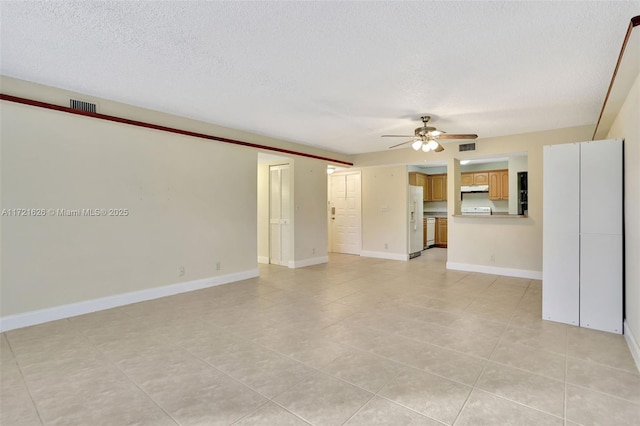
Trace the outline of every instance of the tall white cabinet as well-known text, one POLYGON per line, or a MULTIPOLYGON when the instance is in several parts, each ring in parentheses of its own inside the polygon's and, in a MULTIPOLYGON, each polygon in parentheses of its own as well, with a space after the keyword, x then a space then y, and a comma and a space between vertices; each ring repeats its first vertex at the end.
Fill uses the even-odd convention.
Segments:
POLYGON ((623 149, 622 140, 606 140, 571 144, 543 146, 543 319, 622 334, 623 312, 623 149))

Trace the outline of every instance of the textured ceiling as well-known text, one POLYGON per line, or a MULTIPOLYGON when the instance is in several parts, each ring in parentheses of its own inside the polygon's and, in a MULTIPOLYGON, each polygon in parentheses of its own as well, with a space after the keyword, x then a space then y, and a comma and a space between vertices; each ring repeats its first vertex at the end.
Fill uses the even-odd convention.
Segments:
POLYGON ((383 150, 397 140, 381 139, 383 133, 411 133, 424 113, 433 115, 432 124, 450 133, 478 133, 479 138, 596 123, 630 18, 640 14, 640 0, 633 1, 525 2, 325 2, 1 2, 1 73, 9 76, 349 154, 383 150))

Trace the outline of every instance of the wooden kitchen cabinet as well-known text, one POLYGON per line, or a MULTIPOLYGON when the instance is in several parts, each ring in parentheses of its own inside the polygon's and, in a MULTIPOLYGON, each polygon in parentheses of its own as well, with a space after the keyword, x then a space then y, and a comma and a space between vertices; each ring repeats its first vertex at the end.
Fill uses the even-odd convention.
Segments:
POLYGON ((504 200, 508 200, 509 198, 509 179, 508 170, 503 170, 501 173, 501 179, 502 183, 501 187, 502 191, 502 199, 504 200))
POLYGON ((446 218, 436 218, 436 222, 435 226, 436 230, 435 235, 435 245, 438 247, 447 247, 447 241, 448 241, 447 237, 448 219, 446 218))
POLYGON ((508 180, 508 170, 497 170, 488 172, 489 182, 489 200, 508 200, 509 191, 508 180))
POLYGON ((418 177, 418 186, 422 186, 423 188, 423 201, 428 201, 430 192, 428 182, 428 176, 420 173, 418 177))
POLYGON ((474 173, 473 174, 473 185, 487 185, 489 181, 489 176, 488 172, 476 172, 474 173))
POLYGON ((424 193, 425 197, 424 201, 433 201, 433 195, 432 180, 432 176, 430 175, 426 175, 426 188, 427 188, 424 193))
POLYGON ((440 175, 430 175, 431 182, 430 193, 430 197, 429 201, 443 201, 447 200, 447 174, 442 174, 440 175))
POLYGON ((409 172, 409 185, 417 186, 421 186, 423 189, 423 201, 428 201, 429 193, 428 176, 422 173, 418 172, 409 172))
POLYGON ((410 172, 408 173, 409 181, 409 185, 415 186, 419 186, 417 184, 417 175, 421 173, 414 172, 410 172))
POLYGON ((466 172, 461 174, 461 186, 483 185, 487 185, 489 181, 489 176, 488 172, 466 172))

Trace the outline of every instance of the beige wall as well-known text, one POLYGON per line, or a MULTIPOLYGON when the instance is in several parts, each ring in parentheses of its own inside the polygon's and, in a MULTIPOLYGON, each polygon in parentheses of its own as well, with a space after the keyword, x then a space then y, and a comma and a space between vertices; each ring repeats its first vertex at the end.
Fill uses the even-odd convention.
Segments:
POLYGON ((637 340, 640 336, 640 265, 638 261, 640 257, 640 123, 640 75, 638 75, 606 138, 624 138, 625 188, 624 196, 625 210, 625 304, 627 328, 624 333, 630 332, 637 340))
MULTIPOLYGON (((111 122, 1 101, 1 158, 2 180, 0 208, 129 208, 128 217, 57 217, 31 218, 1 217, 0 317, 14 316, 39 310, 109 298, 110 303, 127 303, 120 295, 163 288, 168 285, 201 280, 226 282, 234 277, 256 271, 258 252, 258 201, 268 200, 268 190, 257 192, 258 176, 257 150, 111 122), (180 267, 186 270, 180 277, 180 267)), ((235 130, 1 76, 2 93, 67 106, 70 97, 96 102, 101 113, 349 161, 347 156, 235 130)), ((326 162, 301 157, 297 188, 301 212, 311 216, 298 219, 305 228, 298 232, 298 259, 326 256, 326 162), (306 254, 316 248, 315 257, 306 254)), ((268 251, 268 224, 265 237, 260 238, 260 252, 268 251)), ((57 309, 54 315, 60 317, 67 311, 57 309)))
POLYGON ((124 217, 2 217, 2 316, 15 314, 193 280, 256 269, 256 175, 257 153, 248 149, 2 101, 1 105, 3 182, 1 198, 2 208, 42 208, 46 209, 121 208, 130 212, 124 217), (178 274, 181 265, 186 269, 183 277, 178 274))
POLYGON ((389 167, 375 167, 362 169, 362 253, 366 256, 378 255, 393 258, 406 258, 408 251, 408 171, 406 166, 391 166, 389 167))
MULTIPOLYGON (((298 152, 350 162, 352 161, 350 156, 309 146, 226 127, 151 110, 76 93, 0 75, 0 84, 3 94, 33 99, 67 107, 69 106, 69 99, 79 99, 97 104, 99 113, 121 117, 196 132, 282 149, 286 149, 298 152)), ((287 155, 274 151, 265 151, 275 155, 287 155)))
POLYGON ((312 159, 302 158, 295 158, 293 170, 293 193, 294 217, 295 221, 294 232, 294 266, 302 266, 327 261, 328 232, 327 227, 327 184, 326 163, 312 159))
MULTIPOLYGON (((481 139, 477 141, 477 152, 458 153, 457 143, 449 143, 445 145, 445 151, 438 153, 428 153, 416 152, 410 149, 391 150, 354 156, 355 167, 374 166, 387 163, 396 164, 414 164, 432 161, 448 161, 448 170, 456 172, 457 166, 453 160, 457 158, 496 157, 511 153, 526 153, 528 158, 529 184, 529 217, 525 219, 496 219, 457 217, 450 217, 448 224, 448 257, 449 267, 470 267, 482 270, 507 273, 518 273, 535 276, 542 271, 542 145, 576 142, 590 140, 593 130, 592 125, 492 138, 481 139)), ((455 192, 454 176, 450 175, 448 182, 448 214, 451 215, 459 204, 459 194, 455 192)), ((399 236, 407 226, 397 226, 396 232, 399 236)), ((403 191, 401 182, 396 182, 395 191, 403 191)), ((368 187, 363 184, 363 192, 368 187)), ((386 190, 394 191, 391 187, 386 190)))

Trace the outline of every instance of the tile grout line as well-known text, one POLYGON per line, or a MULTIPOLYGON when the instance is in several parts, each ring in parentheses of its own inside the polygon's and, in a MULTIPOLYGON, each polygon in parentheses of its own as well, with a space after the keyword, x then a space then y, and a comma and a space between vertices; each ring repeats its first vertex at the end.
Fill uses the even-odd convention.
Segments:
POLYGON ((12 346, 8 336, 5 331, 3 333, 13 357, 13 359, 20 374, 23 383, 35 410, 41 425, 45 424, 43 420, 39 408, 38 410, 38 405, 34 399, 31 391, 28 385, 26 378, 18 361, 18 359, 12 346))
POLYGON ((124 371, 120 368, 114 360, 106 353, 99 348, 88 336, 81 332, 75 331, 82 337, 101 354, 102 354, 109 363, 114 367, 131 383, 144 394, 147 398, 173 421, 176 425, 181 426, 181 423, 176 419, 163 407, 153 398, 135 381, 124 371))
POLYGON ((511 399, 505 396, 496 394, 487 390, 480 388, 474 388, 474 390, 485 393, 500 399, 516 404, 520 406, 543 414, 554 418, 559 420, 563 420, 563 416, 556 415, 540 409, 526 404, 522 402, 511 399))
POLYGON ((471 390, 467 396, 463 404, 457 414, 452 424, 455 425, 468 403, 472 393, 477 389, 477 385, 480 379, 486 370, 492 356, 497 346, 505 333, 506 333, 507 327, 505 327, 501 335, 497 340, 491 352, 487 358, 484 364, 482 369, 471 387, 471 390))
POLYGON ((359 413, 363 410, 366 405, 377 396, 377 393, 372 393, 371 397, 365 401, 359 409, 358 409, 343 422, 342 421, 342 425, 345 425, 353 418, 359 413))
MULTIPOLYGON (((498 345, 506 333, 508 327, 511 323, 516 314, 514 310, 509 321, 503 330, 500 336, 496 341, 493 348, 486 361, 480 373, 474 382, 471 392, 470 392, 455 418, 453 424, 455 425, 467 405, 471 395, 476 389, 483 391, 484 390, 476 386, 485 372, 498 345)), ((526 288, 518 301, 518 305, 522 300, 526 292, 526 288)), ((491 283, 493 284, 498 278, 491 283)), ((527 287, 530 285, 530 281, 527 287)))
POLYGON ((614 399, 618 400, 622 402, 634 405, 640 407, 640 402, 636 402, 623 398, 622 397, 605 392, 587 387, 577 384, 567 382, 565 386, 571 386, 579 388, 604 396, 614 399))

